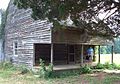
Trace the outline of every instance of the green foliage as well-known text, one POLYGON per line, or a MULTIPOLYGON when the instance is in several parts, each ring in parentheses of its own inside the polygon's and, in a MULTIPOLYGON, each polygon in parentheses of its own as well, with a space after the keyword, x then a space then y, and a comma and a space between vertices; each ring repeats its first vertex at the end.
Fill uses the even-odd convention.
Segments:
POLYGON ((21 74, 25 74, 29 72, 30 72, 30 68, 29 70, 28 67, 24 65, 18 66, 19 67, 14 66, 11 62, 3 62, 1 63, 0 64, 0 69, 3 70, 8 70, 13 71, 11 70, 16 70, 20 71, 21 74))
POLYGON ((8 12, 4 10, 1 10, 1 19, 0 32, 0 38, 4 38, 4 29, 6 24, 7 16, 8 12))
POLYGON ((106 62, 104 65, 104 68, 107 69, 113 69, 113 65, 111 64, 108 63, 110 62, 106 62))
POLYGON ((99 63, 95 66, 95 69, 104 69, 104 65, 99 63))
POLYGON ((50 22, 58 21, 58 22, 62 21, 66 21, 69 16, 70 18, 73 22, 76 27, 88 30, 88 33, 90 33, 94 35, 104 36, 110 39, 111 38, 117 34, 118 34, 117 29, 119 28, 117 24, 118 24, 118 19, 117 17, 119 16, 117 12, 119 12, 119 8, 120 8, 118 4, 120 3, 120 2, 116 2, 115 0, 14 0, 14 4, 17 5, 18 8, 25 8, 23 9, 31 8, 32 10, 33 11, 31 16, 36 20, 41 19, 43 19, 42 20, 47 18, 50 22), (111 18, 112 16, 112 14, 109 15, 109 18, 105 18, 102 20, 99 19, 99 13, 103 11, 103 13, 109 11, 115 8, 116 8, 114 15, 116 15, 116 18, 111 18), (113 31, 114 28, 110 28, 111 25, 114 25, 112 24, 117 25, 113 27, 117 28, 113 31), (104 30, 104 32, 100 31, 103 30, 104 30), (104 4, 101 4, 102 3, 104 4), (113 20, 115 21, 112 21, 113 20), (107 23, 104 23, 105 22, 107 23))
POLYGON ((107 61, 105 64, 101 64, 99 63, 93 68, 96 69, 111 69, 109 70, 114 69, 118 69, 119 70, 120 69, 120 65, 116 65, 115 63, 111 64, 110 65, 107 61))
POLYGON ((71 76, 76 76, 80 75, 80 70, 64 70, 62 71, 54 71, 51 76, 50 78, 65 78, 71 76))
POLYGON ((40 68, 38 74, 40 78, 62 78, 70 76, 77 75, 85 73, 88 73, 92 70, 90 68, 86 66, 84 67, 80 70, 74 70, 64 71, 60 71, 56 72, 58 71, 53 71, 53 65, 51 64, 50 63, 48 67, 44 65, 46 64, 44 62, 41 58, 40 60, 40 68), (83 68, 84 68, 84 69, 83 70, 83 68), (84 70, 85 70, 85 71, 84 72, 84 70))
POLYGON ((109 74, 111 75, 107 75, 104 79, 103 83, 101 84, 117 84, 118 83, 119 84, 120 78, 120 76, 117 74, 109 74))
POLYGON ((114 63, 110 65, 113 67, 111 68, 115 69, 119 69, 119 66, 114 63))
POLYGON ((119 37, 115 39, 114 40, 114 53, 117 53, 115 54, 119 53, 120 55, 120 37, 119 37))
POLYGON ((40 60, 40 64, 39 75, 40 78, 47 78, 51 77, 53 70, 53 65, 51 64, 49 64, 48 68, 46 67, 44 62, 41 58, 40 60))
POLYGON ((8 62, 3 62, 1 63, 0 64, 0 69, 5 69, 3 70, 10 69, 12 70, 13 69, 15 69, 15 68, 12 63, 8 62))
POLYGON ((89 73, 91 73, 92 70, 91 69, 89 66, 85 65, 86 66, 80 67, 80 74, 89 73))
POLYGON ((110 54, 111 52, 111 47, 112 49, 111 45, 109 46, 101 46, 100 49, 100 53, 103 54, 110 54))
POLYGON ((48 67, 46 67, 44 62, 41 58, 40 60, 40 68, 38 73, 36 74, 38 74, 40 78, 63 78, 68 76, 72 76, 75 75, 73 76, 87 73, 91 73, 92 71, 92 70, 89 66, 85 65, 84 67, 80 67, 80 69, 79 70, 75 70, 63 71, 57 72, 53 71, 53 65, 51 64, 50 63, 48 67))
POLYGON ((27 66, 23 65, 22 64, 19 68, 18 66, 18 70, 19 70, 21 74, 25 74, 29 72, 30 72, 30 70, 27 66))
POLYGON ((100 53, 103 54, 107 54, 106 50, 106 46, 101 46, 100 49, 100 53))
POLYGON ((117 69, 120 70, 120 65, 119 66, 118 64, 117 69))
MULTIPOLYGON (((120 37, 116 38, 114 40, 114 48, 113 52, 116 54, 119 54, 120 52, 120 46, 119 48, 120 44, 120 37)), ((111 52, 112 46, 110 45, 106 46, 103 46, 100 48, 101 54, 110 54, 111 52)))

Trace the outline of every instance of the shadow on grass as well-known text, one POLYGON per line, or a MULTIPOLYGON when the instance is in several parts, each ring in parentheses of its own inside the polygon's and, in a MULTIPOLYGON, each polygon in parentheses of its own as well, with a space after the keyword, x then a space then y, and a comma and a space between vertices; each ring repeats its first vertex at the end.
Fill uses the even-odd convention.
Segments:
POLYGON ((111 73, 107 75, 104 80, 103 84, 120 84, 120 74, 112 73, 111 75, 111 73))
POLYGON ((71 76, 79 76, 80 75, 80 71, 78 70, 67 70, 63 71, 53 71, 53 74, 52 72, 49 78, 51 79, 60 78, 65 78, 71 76))

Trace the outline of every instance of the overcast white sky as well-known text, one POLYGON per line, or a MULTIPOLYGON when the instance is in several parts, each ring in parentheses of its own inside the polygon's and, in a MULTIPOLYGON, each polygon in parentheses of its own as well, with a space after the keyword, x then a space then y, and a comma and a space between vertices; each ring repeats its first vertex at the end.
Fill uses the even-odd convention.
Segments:
POLYGON ((3 8, 1 9, 6 9, 10 0, 0 0, 0 9, 3 8))

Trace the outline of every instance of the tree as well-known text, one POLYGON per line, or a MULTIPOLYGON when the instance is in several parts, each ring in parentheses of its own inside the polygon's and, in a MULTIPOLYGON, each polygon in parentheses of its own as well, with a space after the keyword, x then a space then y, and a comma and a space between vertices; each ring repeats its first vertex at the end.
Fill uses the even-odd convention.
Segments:
POLYGON ((79 28, 86 30, 86 32, 93 35, 97 35, 105 37, 112 38, 117 36, 120 35, 120 1, 118 0, 14 0, 14 4, 18 6, 18 8, 23 8, 28 9, 26 8, 31 8, 33 12, 32 15, 33 18, 37 20, 38 19, 48 19, 49 21, 54 23, 54 26, 62 21, 66 21, 68 18, 68 17, 73 21, 73 25, 79 28), (98 17, 100 13, 104 13, 106 14, 104 18, 102 20, 98 17), (113 11, 115 12, 112 12, 113 11))
POLYGON ((119 37, 115 39, 114 49, 114 53, 120 53, 120 37, 119 37))
MULTIPOLYGON (((120 37, 116 38, 114 40, 114 51, 113 52, 117 54, 120 54, 120 37)), ((112 50, 112 46, 110 45, 106 46, 103 46, 100 48, 101 54, 111 54, 112 50)), ((98 50, 97 47, 96 50, 98 50)))
POLYGON ((0 12, 1 18, 0 31, 0 39, 4 38, 4 30, 6 22, 7 16, 7 12, 6 11, 1 9, 0 12))

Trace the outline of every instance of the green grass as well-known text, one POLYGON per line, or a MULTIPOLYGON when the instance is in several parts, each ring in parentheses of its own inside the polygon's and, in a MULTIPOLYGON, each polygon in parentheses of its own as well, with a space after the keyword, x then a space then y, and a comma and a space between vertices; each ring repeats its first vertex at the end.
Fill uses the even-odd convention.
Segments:
POLYGON ((120 83, 120 75, 114 74, 106 76, 106 78, 104 80, 103 84, 111 84, 118 83, 116 84, 120 83))
POLYGON ((20 74, 20 71, 14 70, 0 70, 0 84, 9 84, 7 83, 12 84, 114 84, 118 82, 119 84, 120 80, 120 75, 118 74, 109 74, 101 72, 97 72, 90 74, 84 74, 80 75, 75 71, 68 71, 58 72, 60 73, 56 75, 60 75, 55 77, 57 78, 42 79, 44 78, 35 77, 34 74, 30 73, 27 73, 23 75, 24 74, 20 74))
POLYGON ((11 77, 11 76, 14 72, 10 70, 5 71, 7 70, 1 70, 0 73, 0 78, 7 78, 11 77))
MULTIPOLYGON (((37 76, 33 73, 26 69, 26 67, 23 67, 19 69, 15 69, 17 68, 13 66, 10 66, 12 65, 8 63, 4 63, 0 65, 1 66, 0 69, 0 84, 115 84, 120 82, 120 74, 111 74, 105 73, 101 71, 97 72, 98 71, 92 71, 94 72, 87 74, 89 73, 85 74, 81 74, 81 71, 89 72, 89 67, 84 67, 78 70, 72 70, 62 71, 58 71, 51 74, 53 75, 49 78, 41 78, 40 79, 39 74, 35 73, 37 74, 37 76)), ((106 66, 108 66, 107 64, 106 66)))

